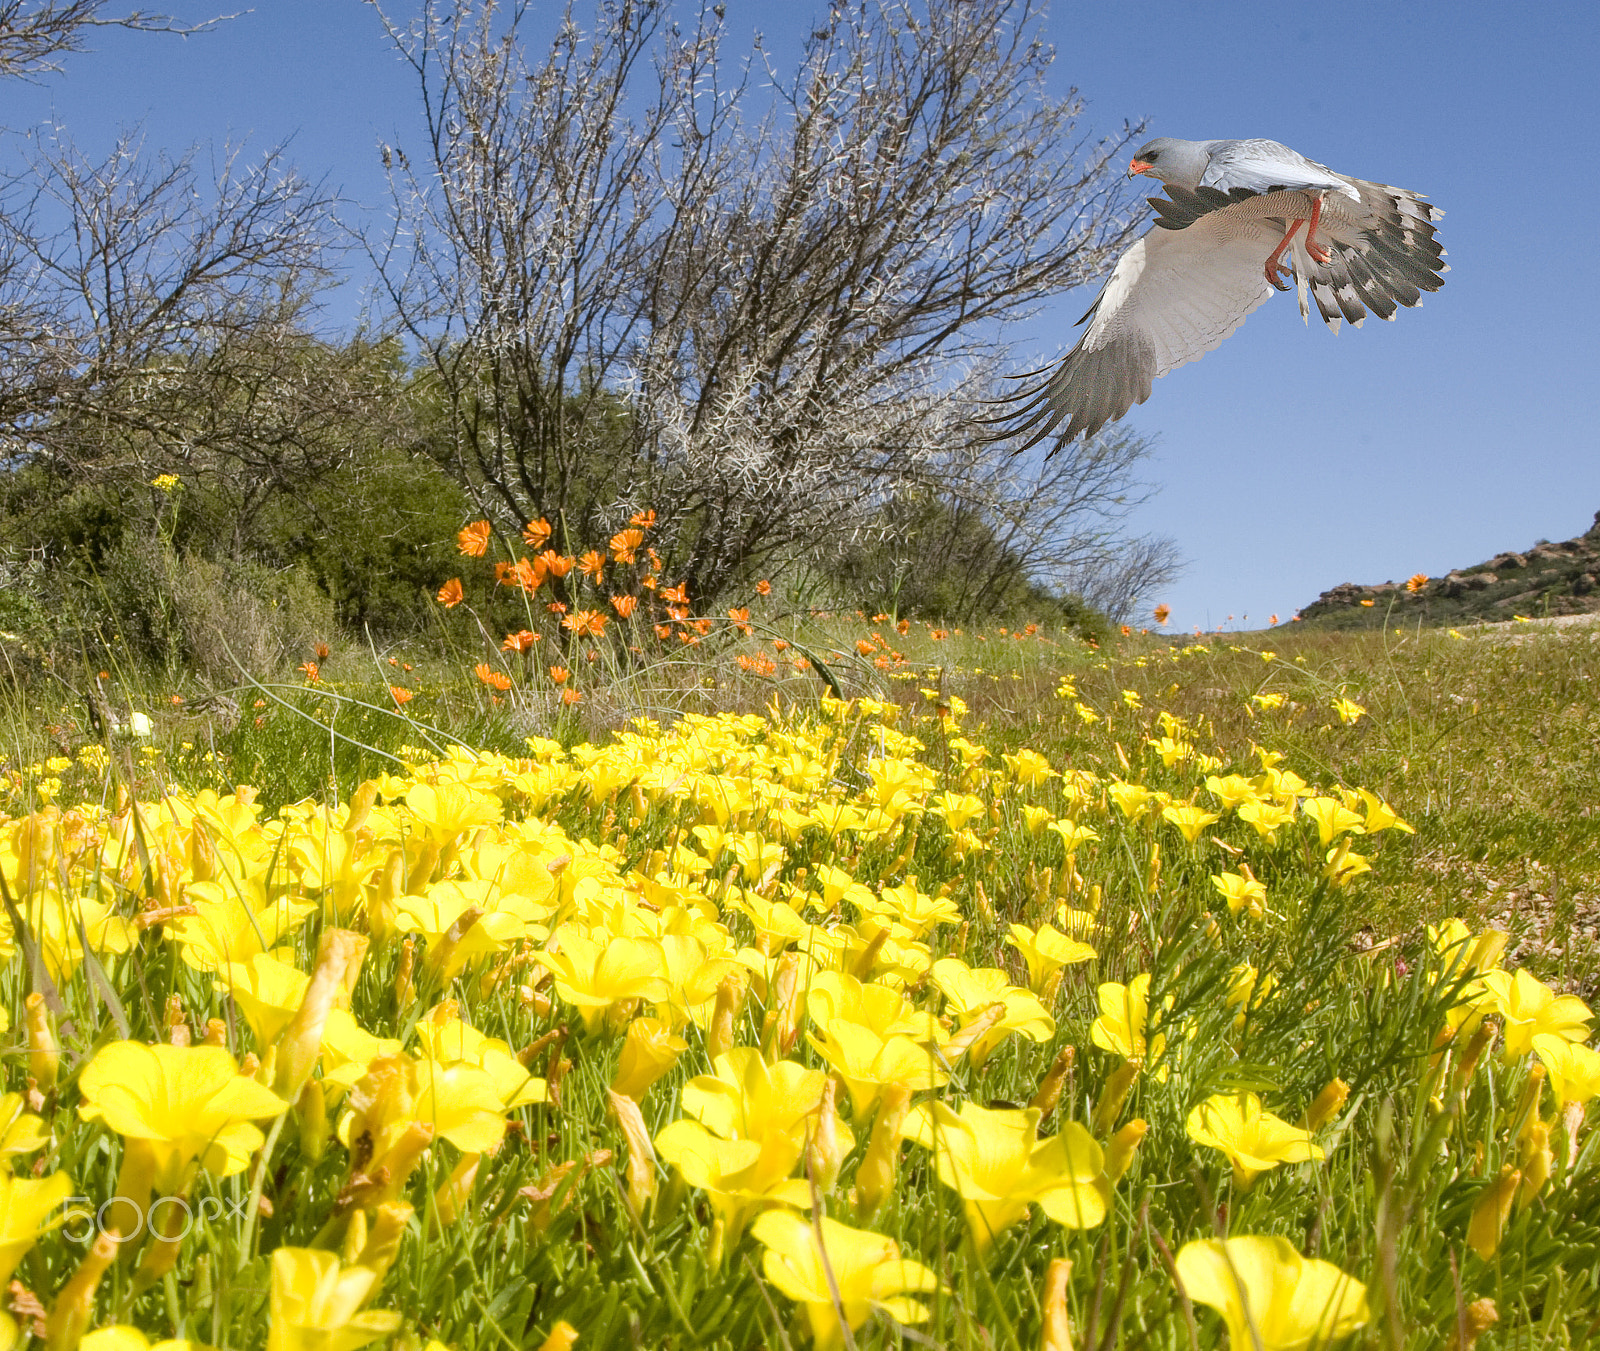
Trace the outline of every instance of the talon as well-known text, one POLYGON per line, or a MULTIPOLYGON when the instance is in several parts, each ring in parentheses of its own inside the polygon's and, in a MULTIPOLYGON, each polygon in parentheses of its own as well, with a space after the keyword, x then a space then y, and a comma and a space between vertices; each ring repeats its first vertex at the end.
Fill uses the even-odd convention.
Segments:
POLYGON ((1297 233, 1306 222, 1297 219, 1287 229, 1282 240, 1266 261, 1264 267, 1264 275, 1267 282, 1280 292, 1288 291, 1291 287, 1280 278, 1281 265, 1280 261, 1297 233))

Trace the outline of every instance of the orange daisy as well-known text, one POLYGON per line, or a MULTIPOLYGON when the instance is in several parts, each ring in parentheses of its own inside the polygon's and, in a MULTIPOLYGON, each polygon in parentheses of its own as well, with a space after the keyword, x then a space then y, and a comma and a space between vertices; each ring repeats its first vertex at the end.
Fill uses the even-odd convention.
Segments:
POLYGON ((470 524, 458 532, 458 549, 462 554, 475 557, 482 557, 486 552, 491 532, 490 523, 485 519, 470 524))
POLYGON ((481 682, 497 691, 504 691, 510 688, 512 682, 507 675, 492 668, 487 662, 477 664, 474 668, 474 673, 481 682))

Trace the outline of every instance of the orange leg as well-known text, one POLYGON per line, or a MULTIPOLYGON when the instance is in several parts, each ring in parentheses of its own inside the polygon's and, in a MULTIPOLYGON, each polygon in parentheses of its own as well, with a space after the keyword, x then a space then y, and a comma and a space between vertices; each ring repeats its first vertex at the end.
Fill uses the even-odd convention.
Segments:
POLYGON ((1322 209, 1322 196, 1319 194, 1313 198, 1313 208, 1306 234, 1305 245, 1309 256, 1319 264, 1327 264, 1331 259, 1331 254, 1327 249, 1316 243, 1315 236, 1320 220, 1322 209))
POLYGON ((1282 256, 1289 247, 1294 237, 1306 222, 1302 220, 1295 220, 1286 231, 1283 238, 1264 265, 1264 275, 1267 282, 1280 292, 1291 289, 1279 274, 1282 256))

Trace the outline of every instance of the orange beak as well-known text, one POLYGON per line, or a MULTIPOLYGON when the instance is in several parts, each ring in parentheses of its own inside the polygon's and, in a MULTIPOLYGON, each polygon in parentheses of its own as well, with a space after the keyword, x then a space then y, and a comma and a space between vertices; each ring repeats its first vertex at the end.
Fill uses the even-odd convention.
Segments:
POLYGON ((1148 173, 1152 167, 1149 162, 1136 159, 1131 159, 1127 172, 1127 177, 1131 179, 1134 176, 1148 173))

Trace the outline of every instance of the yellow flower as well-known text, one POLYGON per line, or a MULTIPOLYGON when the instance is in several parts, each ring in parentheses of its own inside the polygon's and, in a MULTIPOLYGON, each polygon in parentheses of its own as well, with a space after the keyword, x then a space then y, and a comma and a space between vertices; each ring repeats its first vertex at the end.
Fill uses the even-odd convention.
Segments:
POLYGON ((127 1325, 114 1325, 85 1333, 78 1345, 80 1351, 212 1351, 205 1344, 187 1339, 164 1339, 153 1342, 140 1329, 127 1325))
POLYGON ((1154 800, 1154 795, 1141 784, 1131 783, 1116 779, 1111 779, 1107 790, 1114 804, 1126 819, 1130 821, 1138 820, 1149 810, 1154 800))
POLYGON ((1300 1162, 1323 1159, 1325 1155, 1307 1130, 1297 1128, 1262 1109, 1258 1096, 1251 1092, 1234 1095, 1214 1095, 1192 1110, 1185 1121, 1187 1134, 1198 1143, 1224 1152, 1231 1161, 1239 1188, 1248 1189, 1259 1175, 1283 1162, 1300 1162))
MULTIPOLYGON (((1550 1085, 1558 1108, 1569 1102, 1584 1104, 1600 1093, 1600 1052, 1560 1035, 1543 1032, 1531 1037, 1532 1049, 1546 1068, 1550 1085)), ((0 1111, 0 1123, 4 1112, 0 1111)))
MULTIPOLYGON (((8 1173, 0 1172, 0 1284, 9 1281, 19 1262, 40 1236, 62 1223, 66 1217, 62 1204, 72 1192, 72 1183, 67 1173, 59 1172, 41 1180, 12 1178, 8 1173)), ((0 1339, 5 1336, 6 1324, 0 1314, 0 1339)))
POLYGON ((939 1088, 949 1081, 937 1051, 902 1034, 881 1035, 878 1031, 843 1018, 834 1018, 807 1039, 844 1083, 851 1097, 855 1118, 861 1121, 885 1089, 897 1086, 912 1091, 939 1088))
POLYGON ((1156 750, 1165 766, 1169 768, 1190 758, 1194 752, 1194 747, 1188 742, 1169 736, 1164 736, 1158 739, 1147 739, 1146 744, 1156 750))
POLYGON ((1223 807, 1227 809, 1236 809, 1248 802, 1255 802, 1259 800, 1255 787, 1249 779, 1237 774, 1232 774, 1225 776, 1209 775, 1204 783, 1208 791, 1218 798, 1223 807))
POLYGON ((1366 713, 1366 709, 1350 700, 1337 696, 1330 705, 1343 725, 1353 725, 1366 713))
POLYGON ((1554 1034, 1572 1042, 1585 1042, 1593 1015, 1581 999, 1568 995, 1558 996, 1523 968, 1513 974, 1498 969, 1484 972, 1481 978, 1491 1006, 1504 1020, 1504 1054, 1509 1059, 1533 1051, 1533 1038, 1540 1034, 1554 1034))
POLYGON ((255 1035, 257 1048, 263 1053, 274 1043, 300 1007, 310 978, 301 970, 266 953, 254 953, 247 962, 226 962, 221 969, 227 980, 217 982, 218 991, 230 996, 255 1035))
POLYGON ((881 1038, 900 1034, 924 1041, 943 1040, 943 1030, 932 1014, 918 1009, 898 990, 877 982, 867 984, 846 973, 824 970, 813 975, 806 996, 806 1008, 813 1025, 825 1031, 838 1019, 864 1026, 881 1038))
POLYGON ((1386 829, 1395 829, 1415 835, 1414 828, 1398 816, 1388 804, 1365 788, 1357 788, 1356 795, 1365 808, 1364 830, 1370 835, 1386 829))
POLYGON ((1218 815, 1191 804, 1166 805, 1162 811, 1163 818, 1178 828, 1187 842, 1191 844, 1195 844, 1203 830, 1220 819, 1218 815))
POLYGON ((562 931, 559 952, 536 952, 534 960, 554 974, 557 993, 564 1002, 576 1008, 587 1029, 594 1031, 608 1011, 633 999, 662 1004, 672 995, 666 956, 659 941, 619 936, 603 943, 562 931))
POLYGON ((1509 934, 1491 928, 1474 937, 1466 925, 1458 918, 1451 918, 1438 926, 1429 925, 1427 931, 1430 942, 1440 957, 1446 975, 1451 977, 1467 974, 1477 975, 1499 966, 1502 954, 1509 941, 1509 934))
POLYGON ((762 1266, 767 1279, 784 1295, 802 1305, 812 1332, 815 1351, 833 1351, 845 1345, 844 1329, 861 1327, 876 1308, 903 1325, 927 1320, 925 1305, 904 1295, 939 1290, 937 1274, 919 1262, 901 1258, 898 1245, 891 1239, 823 1217, 816 1226, 790 1212, 773 1210, 759 1217, 750 1231, 766 1248, 762 1266))
POLYGON ((1097 955, 1091 946, 1063 934, 1046 922, 1034 932, 1022 925, 1013 923, 1006 942, 1021 952, 1028 966, 1031 987, 1035 993, 1042 993, 1053 974, 1065 966, 1091 960, 1097 955))
MULTIPOLYGON (((416 1033, 425 1058, 445 1068, 460 1065, 474 1066, 488 1074, 505 1111, 549 1100, 547 1081, 535 1077, 512 1053, 508 1043, 487 1036, 458 1018, 455 1001, 445 1001, 416 1024, 416 1033)), ((346 1014, 337 1019, 332 1014, 324 1038, 324 1063, 326 1067, 330 1051, 340 1057, 352 1048, 351 1021, 346 1014)), ((400 1043, 371 1038, 371 1050, 362 1066, 378 1055, 393 1055, 401 1050, 400 1043)))
POLYGON ((215 881, 190 883, 186 888, 186 899, 197 913, 177 917, 166 926, 169 934, 180 943, 180 954, 187 965, 203 971, 223 971, 230 963, 245 964, 258 953, 269 953, 315 906, 285 898, 268 905, 254 888, 244 894, 237 894, 215 881))
POLYGON ((350 1149, 364 1135, 371 1141, 370 1173, 375 1173, 391 1150, 406 1148, 404 1141, 413 1126, 425 1127, 430 1137, 444 1138, 466 1153, 483 1153, 496 1147, 504 1136, 506 1107, 493 1075, 470 1060, 450 1063, 399 1055, 374 1059, 363 1076, 352 1085, 346 1100, 349 1110, 339 1123, 338 1137, 350 1149))
POLYGON ((361 1265, 342 1268, 337 1254, 318 1250, 281 1247, 273 1251, 267 1351, 354 1351, 397 1330, 403 1320, 398 1312, 362 1310, 360 1306, 372 1295, 380 1273, 361 1265))
POLYGON ((1230 872, 1211 877, 1212 884, 1227 902, 1230 913, 1236 914, 1243 910, 1253 919, 1261 919, 1265 914, 1266 886, 1252 876, 1230 872))
POLYGON ((241 1071, 226 1049, 212 1046, 184 1047, 123 1041, 106 1045, 83 1070, 79 1082, 84 1099, 78 1110, 85 1120, 101 1122, 138 1147, 152 1169, 143 1196, 124 1191, 125 1198, 141 1206, 152 1185, 159 1195, 183 1195, 197 1165, 219 1177, 241 1172, 264 1138, 252 1121, 279 1116, 290 1105, 241 1071))
POLYGON ((1320 843, 1325 848, 1332 844, 1336 838, 1347 833, 1364 833, 1363 817, 1343 806, 1336 798, 1318 796, 1302 800, 1301 809, 1318 827, 1320 843))
POLYGON ((19 1092, 0 1095, 0 1177, 13 1158, 42 1149, 50 1143, 50 1133, 43 1128, 42 1118, 25 1111, 25 1100, 19 1092))
POLYGON ((1098 840, 1099 834, 1091 827, 1080 826, 1069 820, 1050 820, 1047 824, 1047 828, 1059 835, 1063 842, 1067 858, 1072 859, 1081 845, 1098 840))
POLYGON ((1363 1326, 1369 1318, 1365 1286, 1329 1262, 1304 1258, 1281 1236, 1243 1236, 1224 1240, 1210 1239, 1189 1242, 1177 1253, 1176 1270, 1190 1299, 1220 1311, 1229 1332, 1229 1345, 1239 1351, 1305 1351, 1313 1347, 1321 1348, 1363 1326))
POLYGON ((1053 1221, 1071 1228, 1093 1228, 1105 1219, 1106 1201, 1096 1184, 1104 1169, 1104 1153, 1082 1125, 1069 1121, 1060 1134, 1042 1142, 1036 1137, 1040 1110, 988 1110, 966 1101, 957 1114, 939 1101, 913 1108, 905 1129, 906 1136, 934 1152, 939 1179, 962 1197, 967 1221, 978 1251, 985 1251, 1001 1231, 1026 1218, 1029 1204, 1036 1201, 1053 1221))
MULTIPOLYGON (((736 1047, 717 1058, 715 1076, 699 1076, 685 1085, 680 1098, 688 1118, 672 1122, 655 1137, 655 1148, 663 1159, 677 1167, 687 1182, 706 1191, 709 1203, 724 1223, 729 1239, 735 1238, 752 1211, 774 1204, 805 1207, 810 1205, 810 1183, 791 1176, 804 1156, 808 1138, 817 1128, 828 1076, 786 1060, 769 1066, 754 1047, 736 1047)), ((846 1152, 855 1145, 853 1134, 836 1116, 828 1125, 846 1152)))
POLYGON ((971 1044, 968 1056, 974 1065, 980 1065, 1010 1032, 1018 1032, 1037 1042, 1047 1042, 1055 1034, 1055 1022, 1033 993, 1012 985, 1006 972, 999 968, 970 968, 958 959, 945 956, 932 965, 932 982, 945 995, 950 1011, 957 1016, 962 1028, 974 1025, 997 1005, 1001 1006, 1000 1017, 971 1044))
POLYGON ((1057 774, 1044 756, 1030 749, 1024 749, 1014 754, 1003 754, 1002 759, 1012 771, 1013 776, 1019 785, 1030 787, 1042 785, 1057 774))
POLYGON ((1165 1037, 1158 1035, 1147 1044, 1149 973, 1137 975, 1127 986, 1113 982, 1102 983, 1097 990, 1100 1014, 1091 1027, 1091 1038, 1095 1046, 1142 1066, 1147 1059, 1159 1059, 1165 1045, 1165 1037))

